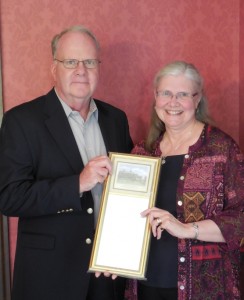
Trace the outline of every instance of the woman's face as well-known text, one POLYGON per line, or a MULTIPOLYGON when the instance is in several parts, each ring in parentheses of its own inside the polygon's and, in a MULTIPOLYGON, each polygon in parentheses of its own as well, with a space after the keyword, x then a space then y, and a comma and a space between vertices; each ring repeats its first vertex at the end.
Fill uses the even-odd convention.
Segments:
POLYGON ((193 81, 187 78, 183 75, 173 76, 169 75, 162 78, 159 83, 157 88, 154 92, 155 96, 155 109, 157 114, 161 121, 163 121, 167 129, 171 128, 177 130, 184 129, 194 121, 195 121, 195 111, 197 107, 200 100, 200 96, 193 81))

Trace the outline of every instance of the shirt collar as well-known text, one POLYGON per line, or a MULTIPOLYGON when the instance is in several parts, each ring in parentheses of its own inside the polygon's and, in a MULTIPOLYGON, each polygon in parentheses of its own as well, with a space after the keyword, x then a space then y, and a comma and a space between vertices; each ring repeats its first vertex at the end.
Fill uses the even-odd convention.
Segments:
MULTIPOLYGON (((87 121, 93 113, 95 117, 97 121, 98 119, 98 112, 96 104, 93 98, 92 97, 90 103, 89 108, 89 112, 87 117, 87 121)), ((70 106, 67 105, 66 102, 64 102, 58 94, 56 90, 57 89, 54 89, 57 96, 62 106, 67 117, 68 118, 73 111, 70 106)))

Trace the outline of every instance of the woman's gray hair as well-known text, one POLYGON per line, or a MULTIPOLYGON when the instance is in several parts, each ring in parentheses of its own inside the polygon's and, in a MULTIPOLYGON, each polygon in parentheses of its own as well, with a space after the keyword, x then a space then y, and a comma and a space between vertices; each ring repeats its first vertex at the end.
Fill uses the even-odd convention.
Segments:
POLYGON ((59 41, 62 36, 69 32, 78 32, 86 34, 91 37, 94 42, 96 47, 98 51, 100 50, 100 46, 98 41, 96 37, 89 29, 82 25, 75 25, 64 30, 58 34, 56 34, 53 38, 51 42, 51 46, 53 58, 55 58, 55 55, 57 50, 57 46, 59 41))
MULTIPOLYGON (((208 105, 206 96, 204 90, 204 81, 202 77, 197 69, 193 64, 182 61, 176 61, 166 65, 166 66, 159 70, 155 76, 153 83, 154 85, 154 90, 157 90, 157 88, 160 83, 162 78, 168 76, 176 76, 183 75, 194 83, 196 89, 201 98, 200 99, 198 106, 195 112, 195 117, 198 121, 209 124, 214 124, 214 123, 208 112, 208 105)), ((149 129, 149 133, 146 140, 146 149, 151 152, 154 144, 156 140, 165 130, 165 126, 163 122, 159 118, 155 110, 155 102, 154 100, 151 118, 151 123, 149 129)))

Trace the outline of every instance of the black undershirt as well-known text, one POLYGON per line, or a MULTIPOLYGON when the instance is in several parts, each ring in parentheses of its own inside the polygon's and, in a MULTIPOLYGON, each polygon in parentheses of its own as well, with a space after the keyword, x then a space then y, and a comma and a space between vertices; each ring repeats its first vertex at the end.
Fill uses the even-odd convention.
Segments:
MULTIPOLYGON (((150 286, 164 288, 172 288, 177 287, 178 256, 177 239, 169 234, 165 229, 162 233, 161 239, 159 240, 152 236, 149 255, 147 272, 146 275, 147 281, 141 281, 141 283, 150 286)), ((177 186, 183 163, 184 155, 178 155, 174 156, 170 156, 166 158, 166 163, 162 165, 159 181, 156 203, 156 207, 169 211, 172 215, 177 216, 176 209, 176 196, 177 186)))

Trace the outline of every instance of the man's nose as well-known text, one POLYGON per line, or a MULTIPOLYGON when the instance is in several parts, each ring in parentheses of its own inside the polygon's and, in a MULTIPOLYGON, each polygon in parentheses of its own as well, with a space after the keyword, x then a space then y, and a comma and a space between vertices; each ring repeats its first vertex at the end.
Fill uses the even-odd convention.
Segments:
POLYGON ((86 69, 86 68, 83 61, 79 61, 76 68, 76 72, 79 74, 80 73, 85 73, 86 69))

